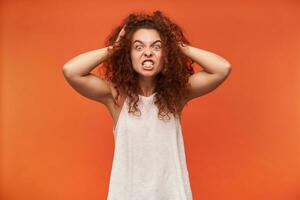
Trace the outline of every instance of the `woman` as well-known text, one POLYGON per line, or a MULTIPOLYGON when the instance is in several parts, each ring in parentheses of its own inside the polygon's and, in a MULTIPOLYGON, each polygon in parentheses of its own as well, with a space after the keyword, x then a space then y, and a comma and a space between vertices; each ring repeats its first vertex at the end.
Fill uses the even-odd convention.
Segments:
POLYGON ((114 122, 113 130, 115 142, 114 156, 107 200, 192 200, 192 194, 189 179, 189 173, 186 163, 184 145, 181 127, 180 113, 188 101, 210 92, 219 86, 229 76, 231 69, 230 63, 219 55, 192 46, 182 33, 182 29, 159 11, 155 11, 152 15, 141 13, 133 13, 123 20, 122 24, 115 29, 106 42, 106 47, 81 54, 68 61, 63 68, 64 77, 73 88, 82 95, 105 105, 112 117, 114 122), (106 69, 105 78, 100 78, 90 72, 101 63, 101 69, 106 69), (203 71, 195 73, 192 67, 194 61, 203 67, 203 71))

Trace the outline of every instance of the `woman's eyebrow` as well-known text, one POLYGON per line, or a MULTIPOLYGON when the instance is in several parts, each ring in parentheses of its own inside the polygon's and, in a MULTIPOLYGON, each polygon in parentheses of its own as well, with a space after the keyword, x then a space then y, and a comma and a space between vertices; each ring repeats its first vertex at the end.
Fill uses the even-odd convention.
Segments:
MULTIPOLYGON (((133 43, 138 42, 144 44, 143 42, 139 40, 136 40, 132 43, 135 44, 133 43)), ((152 43, 153 44, 159 42, 161 42, 161 40, 157 40, 152 43)))

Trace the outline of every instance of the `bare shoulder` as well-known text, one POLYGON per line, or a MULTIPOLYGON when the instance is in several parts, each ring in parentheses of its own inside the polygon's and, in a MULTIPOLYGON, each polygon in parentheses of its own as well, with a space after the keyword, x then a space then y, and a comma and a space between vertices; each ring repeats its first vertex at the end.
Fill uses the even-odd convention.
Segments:
POLYGON ((122 107, 125 101, 125 96, 124 92, 120 91, 120 94, 117 99, 117 91, 114 83, 108 81, 108 85, 110 89, 111 93, 110 97, 106 99, 106 100, 102 102, 106 107, 109 111, 114 121, 115 124, 118 118, 122 107))

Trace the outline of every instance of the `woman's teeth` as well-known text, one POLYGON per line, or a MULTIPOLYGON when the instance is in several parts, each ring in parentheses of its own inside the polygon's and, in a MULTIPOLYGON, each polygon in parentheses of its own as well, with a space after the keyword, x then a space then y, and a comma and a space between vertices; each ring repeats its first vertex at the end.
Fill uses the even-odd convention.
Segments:
POLYGON ((146 61, 143 65, 143 67, 148 69, 153 67, 153 63, 149 61, 146 61))

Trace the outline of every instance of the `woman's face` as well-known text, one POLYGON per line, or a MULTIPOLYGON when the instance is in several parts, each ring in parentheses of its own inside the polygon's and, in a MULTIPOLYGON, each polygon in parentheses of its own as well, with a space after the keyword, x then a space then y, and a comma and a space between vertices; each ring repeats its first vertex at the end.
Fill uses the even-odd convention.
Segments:
POLYGON ((136 72, 143 76, 154 76, 160 72, 163 66, 163 61, 162 57, 163 49, 162 42, 158 32, 154 29, 149 29, 141 28, 136 31, 133 35, 131 45, 131 58, 133 67, 136 72))

